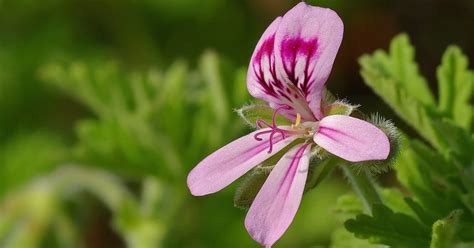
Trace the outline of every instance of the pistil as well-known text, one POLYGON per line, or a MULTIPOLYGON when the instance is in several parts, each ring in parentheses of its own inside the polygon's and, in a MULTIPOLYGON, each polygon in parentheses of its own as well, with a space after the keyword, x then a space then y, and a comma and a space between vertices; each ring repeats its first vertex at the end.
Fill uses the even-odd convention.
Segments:
MULTIPOLYGON (((273 148, 273 139, 275 134, 279 133, 282 137, 284 140, 286 137, 286 133, 289 131, 282 129, 278 128, 277 124, 276 123, 276 117, 278 113, 279 112, 284 109, 288 110, 290 107, 285 105, 276 109, 273 114, 272 119, 272 124, 267 123, 267 122, 262 119, 258 119, 256 122, 257 127, 262 128, 267 127, 271 129, 272 130, 267 130, 259 132, 254 135, 254 138, 258 141, 262 141, 262 138, 259 136, 270 133, 269 142, 269 148, 268 153, 271 153, 273 148)), ((298 121, 298 118, 299 114, 298 114, 297 119, 298 121)))

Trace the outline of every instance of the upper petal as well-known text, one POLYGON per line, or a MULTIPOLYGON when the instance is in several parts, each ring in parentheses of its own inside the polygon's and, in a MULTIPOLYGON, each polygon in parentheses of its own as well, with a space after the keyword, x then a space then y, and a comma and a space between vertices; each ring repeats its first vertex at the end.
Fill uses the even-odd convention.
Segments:
MULTIPOLYGON (((291 105, 291 99, 287 96, 288 92, 285 92, 286 87, 283 83, 276 68, 275 47, 275 35, 282 18, 278 17, 267 28, 258 42, 251 59, 247 75, 247 87, 250 94, 256 98, 262 99, 269 103, 272 108, 276 109, 283 105, 291 105)), ((297 114, 292 111, 286 110, 282 114, 291 119, 297 114)))
POLYGON ((352 162, 356 162, 370 160, 383 160, 388 157, 390 150, 390 144, 388 138, 384 132, 372 124, 362 120, 348 116, 340 115, 332 115, 323 118, 319 123, 319 130, 314 136, 314 142, 329 152, 344 159, 352 162))
POLYGON ((217 192, 231 183, 257 165, 273 155, 296 139, 297 136, 288 136, 284 139, 279 133, 273 136, 273 148, 271 153, 268 153, 270 143, 269 142, 270 134, 260 135, 261 141, 257 141, 253 136, 257 133, 271 129, 261 129, 240 138, 230 143, 211 154, 199 163, 189 174, 187 178, 187 184, 192 194, 198 196, 217 192))
POLYGON ((283 80, 288 84, 292 84, 298 91, 308 105, 317 119, 322 119, 321 106, 322 91, 325 83, 329 76, 334 61, 342 40, 343 34, 343 24, 341 19, 335 12, 330 9, 310 6, 303 2, 297 5, 285 15, 283 17, 275 36, 276 69, 281 73, 283 80))
POLYGON ((256 241, 265 246, 271 246, 278 240, 287 229, 291 223, 298 209, 303 193, 308 171, 310 145, 306 144, 299 144, 294 147, 283 156, 273 169, 266 181, 257 195, 249 210, 245 220, 245 225, 249 233, 256 241))
POLYGON ((252 96, 266 101, 275 109, 285 104, 291 109, 282 111, 287 118, 294 120, 296 113, 300 113, 303 120, 312 121, 322 118, 320 105, 323 86, 329 75, 343 35, 343 25, 341 20, 333 10, 310 6, 305 3, 300 3, 282 17, 278 17, 265 31, 257 45, 250 62, 247 78, 247 87, 252 96))

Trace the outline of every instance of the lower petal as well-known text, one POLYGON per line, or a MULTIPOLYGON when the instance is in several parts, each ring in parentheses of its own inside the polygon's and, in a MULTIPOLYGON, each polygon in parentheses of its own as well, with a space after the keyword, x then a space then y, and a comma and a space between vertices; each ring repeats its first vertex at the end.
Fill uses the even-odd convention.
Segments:
POLYGON ((282 157, 272 171, 256 197, 250 208, 245 220, 245 225, 249 233, 256 241, 265 246, 271 246, 278 240, 287 229, 291 223, 298 209, 303 193, 308 171, 310 145, 306 144, 299 144, 294 147, 282 157))
POLYGON ((323 118, 319 123, 319 130, 314 136, 314 142, 329 152, 344 159, 352 162, 356 162, 370 160, 383 160, 388 157, 390 150, 390 144, 388 138, 385 133, 371 123, 355 118, 349 116, 339 115, 331 115, 323 118))
POLYGON ((291 136, 284 138, 279 134, 274 135, 272 142, 273 144, 272 152, 268 154, 270 143, 269 141, 270 133, 259 136, 262 140, 257 141, 254 137, 257 133, 271 129, 261 129, 240 138, 221 148, 207 157, 196 166, 189 174, 187 178, 187 184, 192 194, 198 196, 210 194, 219 191, 231 183, 254 167, 275 154, 290 143, 298 137, 296 136, 291 136))

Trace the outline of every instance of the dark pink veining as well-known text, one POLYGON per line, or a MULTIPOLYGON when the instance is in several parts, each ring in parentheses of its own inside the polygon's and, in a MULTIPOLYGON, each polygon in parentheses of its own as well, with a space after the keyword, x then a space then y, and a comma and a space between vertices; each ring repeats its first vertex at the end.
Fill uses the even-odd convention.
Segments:
POLYGON ((294 109, 292 102, 296 101, 300 101, 308 103, 311 101, 310 92, 314 83, 314 67, 309 66, 317 58, 318 43, 316 38, 305 40, 302 38, 288 38, 282 41, 280 50, 280 54, 283 65, 283 71, 277 71, 276 65, 275 48, 275 34, 263 41, 262 45, 257 50, 252 63, 252 68, 257 81, 264 93, 277 99, 281 99, 288 103, 289 109, 285 111, 287 115, 292 112, 288 110, 294 109), (303 73, 297 72, 296 67, 297 63, 304 63, 303 73), (265 70, 267 70, 268 75, 265 76, 265 70))

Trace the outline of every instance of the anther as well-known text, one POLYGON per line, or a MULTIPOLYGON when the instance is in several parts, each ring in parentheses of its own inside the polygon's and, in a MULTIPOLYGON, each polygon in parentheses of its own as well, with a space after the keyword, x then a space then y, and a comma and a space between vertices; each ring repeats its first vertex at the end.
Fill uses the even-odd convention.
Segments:
POLYGON ((293 129, 299 126, 301 121, 301 115, 298 113, 297 112, 295 123, 291 125, 292 130, 293 129))

